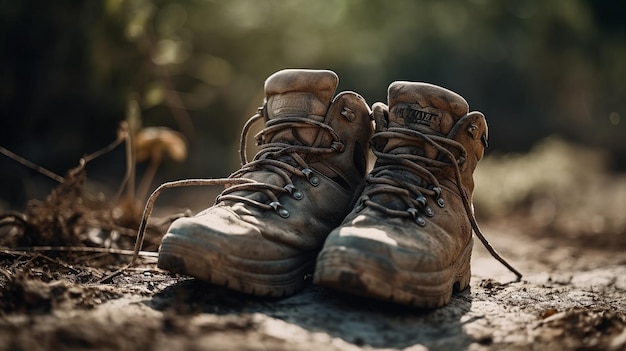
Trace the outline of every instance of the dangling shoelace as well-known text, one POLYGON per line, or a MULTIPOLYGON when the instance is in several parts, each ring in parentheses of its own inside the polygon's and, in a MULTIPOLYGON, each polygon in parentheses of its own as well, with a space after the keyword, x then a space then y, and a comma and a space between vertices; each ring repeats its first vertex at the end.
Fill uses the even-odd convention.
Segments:
MULTIPOLYGON (((268 204, 243 200, 255 206, 265 209, 271 209, 284 217, 285 213, 274 192, 279 193, 288 192, 297 199, 299 193, 291 181, 289 173, 305 177, 315 187, 316 179, 311 170, 296 152, 303 151, 314 154, 328 153, 342 150, 344 146, 335 131, 326 124, 305 118, 295 117, 269 121, 257 137, 283 128, 306 127, 318 127, 329 132, 334 140, 330 147, 301 146, 281 143, 262 144, 262 149, 258 152, 253 161, 248 162, 246 155, 246 141, 249 130, 254 123, 263 118, 261 107, 256 114, 247 121, 241 133, 239 154, 242 168, 227 178, 211 179, 189 179, 163 183, 153 191, 146 202, 136 240, 132 259, 126 266, 109 275, 107 280, 120 273, 134 264, 138 257, 143 243, 148 220, 152 212, 154 203, 161 192, 165 189, 186 186, 225 185, 230 186, 220 195, 222 200, 230 196, 234 199, 242 200, 241 196, 228 195, 230 192, 243 189, 261 191, 273 201, 268 204), (272 170, 281 175, 287 185, 283 187, 261 183, 250 179, 242 178, 237 176, 262 167, 272 170), (290 155, 302 169, 290 165, 275 158, 286 154, 290 155)), ((390 128, 386 131, 376 133, 372 138, 401 138, 418 141, 423 140, 445 155, 450 160, 450 164, 418 155, 394 155, 374 150, 374 154, 383 161, 382 165, 372 170, 367 182, 385 185, 378 190, 371 190, 362 197, 361 205, 370 206, 390 215, 412 217, 420 224, 418 207, 428 216, 433 211, 427 206, 424 194, 434 196, 439 206, 443 208, 445 204, 440 196, 441 188, 432 170, 450 165, 454 168, 457 188, 462 199, 466 214, 476 235, 490 254, 521 280, 522 274, 501 257, 491 245, 480 229, 474 216, 468 196, 462 188, 459 162, 449 150, 439 144, 457 148, 461 153, 463 159, 466 154, 465 148, 459 143, 444 137, 428 136, 417 131, 403 128, 390 128), (408 205, 413 205, 406 211, 392 210, 368 199, 378 192, 390 192, 402 195, 408 205), (410 171, 422 176, 430 182, 431 187, 421 187, 395 179, 391 170, 399 168, 410 171), (416 197, 410 198, 411 190, 416 197), (428 165, 428 167, 421 166, 418 162, 428 165)))
POLYGON ((301 198, 302 193, 297 190, 291 179, 290 174, 305 178, 314 186, 319 185, 320 180, 297 152, 302 152, 311 155, 318 155, 342 151, 345 147, 336 131, 327 124, 303 117, 288 117, 271 120, 267 122, 265 128, 254 137, 261 146, 261 150, 257 153, 252 161, 248 162, 246 154, 248 133, 253 124, 263 118, 263 110, 265 106, 261 106, 257 111, 245 124, 240 135, 240 145, 239 154, 242 168, 231 174, 228 178, 206 179, 190 179, 180 180, 163 183, 153 191, 146 201, 135 244, 133 257, 128 265, 107 276, 103 281, 110 279, 134 264, 138 257, 144 240, 148 220, 151 214, 156 200, 162 191, 170 188, 192 186, 224 185, 228 187, 218 197, 216 201, 230 200, 242 201, 253 206, 268 210, 273 210, 282 217, 289 217, 289 212, 279 203, 277 194, 288 193, 296 199, 301 198), (286 144, 288 143, 262 143, 264 135, 277 132, 283 129, 292 129, 295 128, 318 128, 329 133, 333 140, 330 146, 326 147, 286 144), (240 177, 246 173, 262 169, 271 171, 281 176, 285 183, 283 187, 271 184, 262 183, 254 180, 240 177), (231 193, 240 190, 258 191, 268 196, 271 201, 267 204, 231 193), (289 155, 301 168, 295 167, 277 158, 284 155, 289 155))
POLYGON ((359 201, 355 210, 360 211, 367 206, 391 216, 413 218, 419 226, 427 225, 420 213, 424 213, 428 218, 434 216, 434 211, 427 205, 426 196, 433 197, 439 207, 445 207, 445 202, 441 196, 441 187, 433 172, 444 167, 453 166, 457 189, 461 198, 466 214, 475 233, 489 253, 515 275, 520 282, 522 274, 513 267, 497 253, 488 241, 480 229, 474 215, 469 198, 462 187, 461 175, 459 163, 463 163, 467 153, 463 145, 451 139, 434 135, 427 135, 418 131, 404 128, 389 128, 388 130, 375 133, 372 139, 385 138, 404 139, 410 142, 426 142, 448 158, 450 163, 412 154, 391 154, 387 152, 373 151, 378 160, 378 166, 373 169, 366 180, 368 184, 380 185, 365 190, 359 201), (373 195, 391 193, 402 199, 407 207, 404 211, 389 208, 372 200, 373 195), (408 172, 421 178, 424 185, 416 185, 398 178, 398 171, 408 172), (458 159, 448 148, 453 148, 459 151, 460 155, 458 159))

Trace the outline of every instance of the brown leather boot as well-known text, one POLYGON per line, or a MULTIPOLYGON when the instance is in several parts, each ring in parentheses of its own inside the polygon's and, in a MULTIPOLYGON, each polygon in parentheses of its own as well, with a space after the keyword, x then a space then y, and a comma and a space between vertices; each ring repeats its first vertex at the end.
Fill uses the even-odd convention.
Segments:
POLYGON ((255 295, 286 296, 294 293, 303 286, 305 275, 312 273, 316 257, 328 233, 340 223, 350 211, 361 189, 366 170, 367 145, 373 133, 370 109, 362 97, 352 92, 343 92, 332 99, 339 80, 334 72, 323 70, 282 70, 270 76, 265 83, 266 98, 263 108, 244 126, 244 135, 254 119, 265 119, 265 128, 256 136, 261 149, 250 163, 242 159, 242 168, 229 176, 234 181, 217 197, 215 205, 190 218, 182 218, 173 223, 164 237, 160 247, 158 267, 255 295))
POLYGON ((439 307, 449 302, 453 289, 462 290, 468 287, 470 276, 470 257, 473 245, 471 220, 473 220, 472 195, 474 187, 473 172, 487 145, 487 124, 484 116, 478 112, 468 113, 468 104, 462 97, 444 88, 424 83, 393 82, 388 89, 389 110, 385 104, 378 103, 373 106, 376 131, 372 140, 372 147, 377 159, 375 166, 366 179, 366 186, 352 211, 340 226, 330 233, 319 256, 314 276, 314 283, 355 294, 427 308, 439 307))

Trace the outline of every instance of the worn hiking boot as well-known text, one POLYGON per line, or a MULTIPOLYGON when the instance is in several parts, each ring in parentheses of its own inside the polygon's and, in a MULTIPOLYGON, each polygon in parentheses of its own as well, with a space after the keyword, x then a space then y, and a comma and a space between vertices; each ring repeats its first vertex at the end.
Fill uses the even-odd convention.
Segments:
POLYGON ((171 225, 160 246, 158 267, 197 278, 250 294, 281 297, 292 294, 303 286, 305 275, 312 273, 316 257, 328 233, 340 223, 350 211, 361 189, 366 171, 367 146, 373 132, 370 109, 362 97, 352 92, 343 92, 332 99, 339 80, 334 72, 323 70, 283 70, 272 75, 265 82, 265 104, 245 126, 242 141, 243 146, 249 126, 256 120, 264 119, 266 127, 255 137, 261 148, 252 161, 248 163, 242 155, 242 168, 232 174, 226 181, 227 187, 217 198, 215 204, 194 217, 178 219, 171 225))
POLYGON ((462 290, 468 287, 470 276, 470 257, 473 243, 472 230, 475 224, 472 205, 473 173, 487 145, 487 124, 484 116, 478 112, 468 113, 468 104, 462 97, 444 88, 424 83, 393 82, 388 89, 388 107, 380 102, 372 106, 376 129, 372 142, 372 149, 377 158, 374 168, 366 179, 366 185, 352 212, 347 216, 342 225, 331 232, 318 258, 313 282, 355 294, 426 308, 439 307, 449 302, 453 289, 462 290))

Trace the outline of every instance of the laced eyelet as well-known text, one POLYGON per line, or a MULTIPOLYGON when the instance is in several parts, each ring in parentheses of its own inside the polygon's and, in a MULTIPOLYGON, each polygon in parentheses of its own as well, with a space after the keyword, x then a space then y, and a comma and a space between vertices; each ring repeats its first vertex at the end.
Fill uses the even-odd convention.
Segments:
POLYGON ((288 218, 290 214, 289 215, 289 211, 282 207, 284 206, 278 202, 274 201, 269 204, 280 217, 284 218, 288 218))
POLYGON ((441 196, 441 188, 437 187, 432 187, 432 189, 431 190, 435 192, 435 196, 436 198, 440 198, 441 196))
POLYGON ((445 206, 445 202, 441 196, 441 192, 442 192, 441 188, 437 187, 432 187, 432 189, 431 190, 435 192, 435 195, 436 201, 439 207, 443 208, 445 206))
POLYGON ((345 145, 343 143, 339 142, 334 142, 331 144, 331 148, 340 153, 344 151, 345 147, 345 145))
POLYGON ((303 198, 303 194, 301 191, 297 190, 295 186, 292 184, 288 184, 284 186, 284 189, 287 190, 292 197, 297 200, 301 200, 303 198))
POLYGON ((418 212, 416 208, 409 208, 408 207, 407 212, 412 215, 413 218, 416 218, 418 216, 418 212))
POLYGON ((320 185, 320 181, 319 177, 315 176, 312 170, 308 168, 306 168, 302 170, 302 172, 305 176, 311 185, 316 186, 320 185))
POLYGON ((362 196, 359 200, 358 204, 355 208, 355 212, 357 213, 361 211, 365 208, 365 201, 369 200, 369 196, 362 196))
POLYGON ((263 144, 264 143, 264 139, 262 135, 259 134, 254 137, 256 146, 259 146, 263 144))
POLYGON ((426 199, 423 195, 419 195, 415 200, 423 207, 426 207, 426 199))
POLYGON ((418 210, 415 208, 410 208, 406 210, 408 211, 407 212, 411 214, 417 224, 422 227, 426 225, 426 221, 420 216, 418 210))

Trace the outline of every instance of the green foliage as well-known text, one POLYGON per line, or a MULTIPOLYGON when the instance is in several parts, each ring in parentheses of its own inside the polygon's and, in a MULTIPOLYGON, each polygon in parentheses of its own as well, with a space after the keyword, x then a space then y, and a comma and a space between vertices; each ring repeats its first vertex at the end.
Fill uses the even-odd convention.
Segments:
POLYGON ((626 8, 622 2, 573 0, 537 1, 464 0, 378 1, 336 0, 324 1, 296 0, 152 0, 60 1, 48 2, 0 0, 0 37, 4 46, 0 61, 0 114, 6 124, 0 132, 1 143, 26 157, 63 172, 81 155, 110 141, 129 101, 138 100, 144 125, 168 126, 182 131, 191 142, 189 163, 164 176, 206 176, 225 175, 236 166, 236 139, 242 123, 262 101, 262 80, 281 68, 326 68, 335 70, 341 78, 340 89, 359 91, 370 103, 386 100, 386 86, 393 80, 425 81, 445 86, 465 96, 473 108, 485 113, 490 124, 490 151, 524 151, 548 135, 557 134, 580 143, 607 149, 613 158, 626 167, 626 145, 623 141, 626 115, 626 85, 621 81, 626 75, 626 23, 619 16, 626 8))

